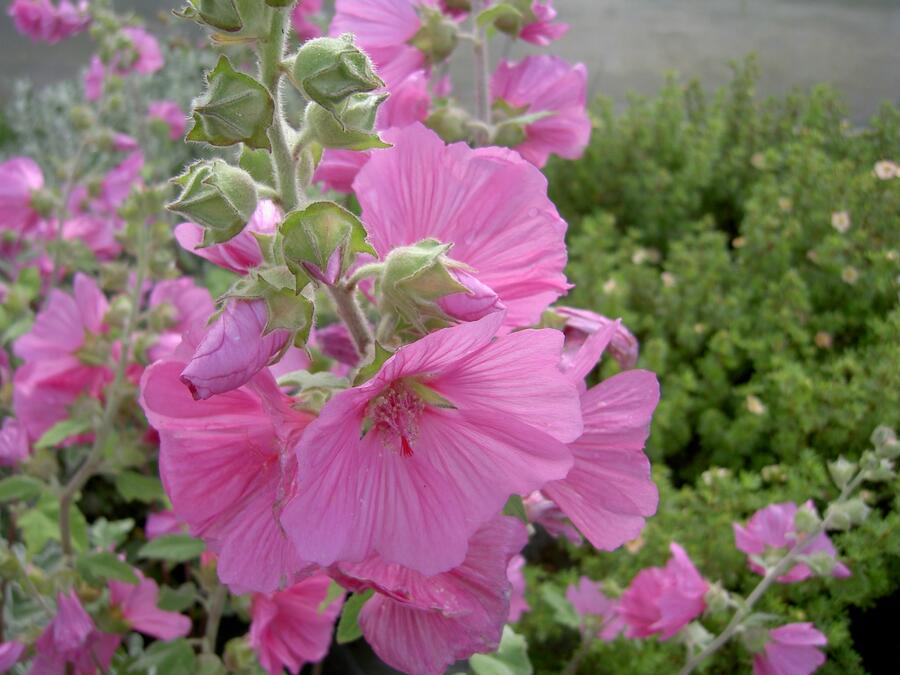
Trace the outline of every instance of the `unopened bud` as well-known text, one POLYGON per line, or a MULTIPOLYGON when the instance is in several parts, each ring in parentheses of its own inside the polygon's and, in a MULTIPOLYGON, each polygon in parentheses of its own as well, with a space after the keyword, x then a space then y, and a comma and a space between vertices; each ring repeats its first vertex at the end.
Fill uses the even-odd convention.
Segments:
POLYGON ((828 577, 832 576, 836 565, 836 561, 830 553, 824 551, 820 551, 803 557, 803 561, 812 571, 817 576, 824 577, 828 577))
POLYGON ((445 106, 437 109, 429 115, 425 122, 426 126, 433 130, 447 143, 452 143, 467 140, 469 133, 470 116, 463 109, 452 106, 445 106))
POLYGON ((225 56, 221 56, 214 70, 207 74, 207 89, 203 96, 194 101, 192 113, 194 124, 186 137, 187 141, 203 142, 216 146, 227 146, 242 143, 252 148, 271 149, 267 133, 274 120, 274 103, 266 88, 250 76, 235 70, 225 56))
POLYGON ((490 9, 495 13, 492 15, 493 23, 497 30, 513 37, 517 37, 524 26, 534 22, 536 18, 531 6, 531 0, 506 0, 505 2, 490 9))
POLYGON ((337 115, 337 108, 347 97, 354 94, 367 93, 384 86, 384 82, 375 74, 371 61, 367 55, 355 46, 351 35, 347 34, 337 38, 324 37, 306 41, 294 58, 289 71, 289 77, 292 82, 305 97, 337 115))
POLYGON ((459 30, 456 23, 446 17, 439 10, 425 7, 420 7, 421 26, 419 30, 410 41, 412 45, 425 54, 429 62, 433 64, 445 61, 455 49, 458 41, 458 34, 459 30))
POLYGON ((95 117, 91 109, 85 106, 75 106, 70 109, 69 115, 74 128, 78 131, 85 131, 91 128, 95 123, 95 117))
POLYGON ((710 583, 709 589, 704 597, 707 607, 707 613, 712 614, 721 613, 727 611, 732 607, 733 603, 728 592, 723 586, 721 582, 710 583))
POLYGON ((182 215, 204 228, 203 246, 226 242, 241 232, 256 210, 258 200, 256 186, 249 174, 241 169, 231 166, 221 159, 195 163, 173 181, 183 187, 182 193, 176 201, 167 205, 168 209, 182 215))
POLYGON ((794 518, 794 528, 798 534, 807 534, 812 532, 819 527, 821 520, 817 512, 808 505, 804 504, 797 511, 794 518))
POLYGON ((450 267, 449 271, 452 277, 466 289, 464 292, 450 294, 438 299, 437 304, 445 314, 456 320, 466 322, 478 320, 492 313, 506 308, 495 291, 472 275, 462 269, 450 267))
POLYGON ((201 24, 229 34, 227 39, 223 38, 226 42, 235 39, 230 36, 239 36, 245 38, 259 37, 263 35, 269 23, 271 10, 258 0, 188 0, 189 5, 174 13, 182 18, 193 20, 201 24))
POLYGON ((377 148, 391 147, 382 141, 374 131, 378 108, 388 95, 354 94, 343 101, 333 113, 314 102, 307 106, 305 118, 307 129, 313 139, 325 148, 355 150, 359 151, 377 148))
POLYGON ((871 510, 859 497, 846 501, 833 504, 829 507, 826 513, 826 524, 828 529, 841 530, 848 530, 854 525, 862 524, 871 510))
POLYGON ((879 458, 877 465, 864 471, 864 478, 869 481, 876 482, 880 482, 892 480, 896 474, 893 460, 883 458, 879 458))
POLYGON ((900 454, 900 444, 893 429, 887 426, 881 425, 874 430, 871 436, 871 441, 879 455, 888 459, 896 459, 900 454))
POLYGON ((842 455, 838 460, 828 464, 828 468, 831 476, 836 485, 839 489, 843 489, 853 478, 856 474, 858 470, 857 464, 846 460, 842 455))

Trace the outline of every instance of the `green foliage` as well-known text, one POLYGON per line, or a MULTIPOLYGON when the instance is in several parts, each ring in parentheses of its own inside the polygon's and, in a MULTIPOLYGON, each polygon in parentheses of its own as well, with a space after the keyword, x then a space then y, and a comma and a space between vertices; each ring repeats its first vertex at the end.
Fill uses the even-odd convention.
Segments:
POLYGON ((635 99, 625 113, 617 117, 608 101, 597 104, 593 140, 582 162, 554 163, 549 169, 552 196, 570 223, 570 276, 577 286, 567 302, 622 318, 643 343, 641 365, 659 373, 663 393, 650 442, 651 458, 666 460, 679 480, 695 478, 708 465, 758 469, 775 461, 794 461, 803 449, 813 447, 828 459, 849 448, 864 447, 869 433, 879 423, 896 424, 900 405, 897 275, 900 270, 900 180, 879 180, 872 169, 877 161, 900 156, 900 111, 887 105, 865 131, 848 126, 839 98, 828 88, 759 103, 753 97, 755 70, 752 60, 739 68, 731 86, 708 99, 696 84, 684 86, 671 79, 655 102, 635 99), (849 216, 849 228, 841 232, 843 214, 849 216))

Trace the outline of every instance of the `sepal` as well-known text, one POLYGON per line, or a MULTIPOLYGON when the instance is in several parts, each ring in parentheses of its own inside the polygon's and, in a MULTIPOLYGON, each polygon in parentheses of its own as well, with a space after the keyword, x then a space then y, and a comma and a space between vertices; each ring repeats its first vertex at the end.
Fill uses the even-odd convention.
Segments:
POLYGON ((370 92, 384 86, 384 82, 376 75, 371 61, 367 55, 353 44, 353 35, 347 34, 338 37, 323 37, 307 41, 293 58, 288 71, 289 79, 306 98, 338 116, 338 108, 348 96, 370 92))
POLYGON ((314 102, 307 106, 305 118, 307 132, 313 140, 324 148, 362 151, 371 149, 392 147, 382 141, 374 130, 378 108, 387 98, 387 94, 376 95, 372 94, 355 94, 348 97, 332 112, 314 102))

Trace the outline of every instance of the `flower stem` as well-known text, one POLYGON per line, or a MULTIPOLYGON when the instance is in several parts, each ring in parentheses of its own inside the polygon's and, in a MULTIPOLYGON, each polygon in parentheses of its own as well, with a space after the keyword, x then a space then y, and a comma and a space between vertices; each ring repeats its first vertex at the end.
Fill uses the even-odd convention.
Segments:
POLYGON ((593 642, 593 636, 585 631, 582 636, 582 641, 579 647, 563 670, 561 671, 561 675, 575 675, 582 662, 589 652, 593 642))
MULTIPOLYGON (((489 83, 490 79, 490 59, 487 38, 484 32, 475 21, 473 25, 473 46, 475 66, 476 100, 477 118, 488 125, 492 123, 491 113, 489 83)), ((482 10, 485 4, 483 0, 477 0, 473 4, 473 17, 477 17, 478 13, 482 10)))
MULTIPOLYGON (((754 606, 776 580, 788 571, 805 551, 809 543, 827 531, 829 523, 825 518, 816 528, 798 540, 795 544, 766 574, 762 580, 739 607, 724 630, 700 652, 688 660, 677 675, 689 675, 705 660, 714 654, 730 640, 741 628, 745 619, 749 616, 754 606)), ((859 486, 863 480, 863 473, 861 472, 845 486, 835 503, 843 503, 859 486)))
POLYGON ((209 654, 215 654, 218 632, 227 597, 227 588, 223 585, 219 585, 213 592, 208 602, 206 627, 203 646, 203 652, 209 654))
POLYGON ((271 145, 271 153, 278 189, 285 212, 296 209, 301 201, 297 183, 296 168, 287 137, 287 128, 281 103, 281 63, 284 56, 285 44, 285 21, 286 13, 283 8, 273 8, 272 19, 268 37, 258 43, 259 69, 259 76, 263 84, 268 90, 275 104, 275 112, 273 122, 268 134, 271 145))
POLYGON ((355 292, 352 287, 333 286, 329 288, 329 292, 334 302, 336 311, 347 327, 356 347, 360 357, 365 357, 373 340, 371 327, 355 298, 355 292))
POLYGON ((56 245, 53 250, 51 258, 52 262, 52 268, 46 297, 50 297, 50 291, 56 288, 61 279, 60 243, 63 239, 63 229, 65 220, 68 215, 68 203, 75 185, 79 167, 87 147, 87 139, 82 139, 71 161, 64 185, 61 192, 60 201, 55 210, 54 216, 56 220, 56 245))

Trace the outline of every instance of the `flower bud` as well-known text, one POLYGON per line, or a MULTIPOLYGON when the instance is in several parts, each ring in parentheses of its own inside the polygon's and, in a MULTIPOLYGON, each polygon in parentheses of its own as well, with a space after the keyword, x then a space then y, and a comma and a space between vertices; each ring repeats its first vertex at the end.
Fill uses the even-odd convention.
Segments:
POLYGON ((174 13, 182 18, 193 20, 200 24, 228 33, 230 37, 214 36, 214 40, 227 42, 235 40, 232 36, 250 39, 263 35, 268 26, 270 18, 269 9, 257 0, 188 0, 189 5, 174 13))
POLYGON ((425 54, 430 64, 439 63, 447 59, 455 49, 458 41, 458 28, 456 23, 446 17, 438 9, 420 8, 421 26, 417 33, 410 39, 410 44, 425 54))
POLYGON ((847 530, 854 525, 861 524, 867 517, 871 509, 860 498, 855 498, 843 502, 835 503, 829 506, 826 516, 826 523, 829 529, 843 530, 847 530))
POLYGON ((471 0, 444 0, 444 4, 447 8, 447 9, 459 12, 467 12, 471 11, 472 7, 471 0))
POLYGON ((874 430, 871 436, 871 440, 878 455, 888 459, 896 459, 900 454, 900 444, 893 429, 887 426, 881 425, 874 430))
POLYGON ((378 106, 386 99, 387 95, 354 94, 343 101, 333 113, 315 103, 310 103, 306 110, 306 126, 312 138, 325 148, 353 150, 361 151, 376 148, 391 147, 382 141, 374 131, 378 106))
POLYGON ((495 291, 469 273, 461 269, 450 268, 449 271, 456 281, 466 288, 465 292, 455 293, 441 297, 437 303, 443 312, 454 319, 465 322, 476 321, 493 312, 505 309, 504 305, 495 291))
POLYGON ((803 557, 803 561, 812 571, 816 576, 825 577, 829 577, 833 575, 836 564, 834 557, 828 552, 824 551, 820 551, 803 557))
POLYGON ((349 95, 367 93, 384 86, 384 82, 376 75, 369 57, 354 45, 352 35, 347 34, 337 38, 324 37, 306 41, 293 59, 289 72, 289 79, 309 101, 313 101, 332 113, 337 114, 337 108, 349 95))
POLYGON ((469 136, 470 115, 464 110, 453 106, 443 106, 433 111, 425 121, 426 125, 434 131, 447 143, 452 143, 467 140, 469 136))
POLYGON ((843 489, 857 473, 858 468, 856 464, 847 460, 842 456, 836 461, 828 464, 828 468, 831 476, 836 485, 839 489, 843 489))
POLYGON ((289 214, 280 227, 281 241, 284 259, 288 267, 298 278, 297 288, 304 286, 309 278, 326 285, 335 285, 355 260, 358 253, 369 253, 373 256, 377 254, 366 241, 367 234, 360 220, 347 210, 332 202, 315 202, 303 210, 289 214))
POLYGON ((808 534, 816 530, 819 526, 821 522, 817 511, 809 505, 804 504, 796 512, 794 520, 794 528, 798 534, 808 534))
POLYGON ((203 142, 216 146, 227 146, 242 143, 252 148, 271 149, 267 133, 274 119, 274 102, 264 86, 251 77, 233 69, 227 57, 221 56, 214 70, 207 74, 207 89, 203 96, 194 101, 192 113, 194 124, 186 137, 188 141, 203 142))
POLYGON ((194 163, 180 176, 172 181, 184 187, 177 200, 167 205, 168 209, 181 215, 203 227, 204 231, 201 247, 226 242, 241 232, 256 210, 258 197, 255 183, 247 172, 231 166, 221 159, 194 163))
POLYGON ((514 148, 524 143, 527 139, 527 134, 525 130, 525 125, 513 120, 502 123, 498 125, 495 131, 493 139, 493 143, 502 147, 514 148))
POLYGON ((706 612, 711 615, 723 613, 729 610, 733 605, 729 592, 724 588, 721 582, 710 583, 709 589, 704 597, 707 607, 706 612))

